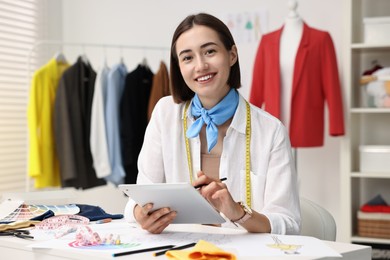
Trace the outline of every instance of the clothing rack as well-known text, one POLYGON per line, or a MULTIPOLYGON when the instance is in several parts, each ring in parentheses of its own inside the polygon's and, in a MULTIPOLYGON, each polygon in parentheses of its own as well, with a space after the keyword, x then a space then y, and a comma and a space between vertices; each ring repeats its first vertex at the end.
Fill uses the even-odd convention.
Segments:
MULTIPOLYGON (((42 40, 34 43, 27 55, 27 69, 26 82, 26 86, 30 86, 31 74, 31 59, 33 54, 38 47, 47 46, 57 46, 62 47, 71 46, 84 48, 87 47, 99 48, 108 49, 106 48, 113 49, 131 49, 147 51, 149 50, 158 51, 164 51, 162 52, 170 51, 170 48, 166 47, 158 46, 147 46, 137 45, 115 44, 102 44, 98 43, 76 42, 71 42, 51 40, 42 40)), ((26 192, 29 192, 31 184, 30 182, 30 178, 28 175, 28 164, 27 162, 26 177, 26 185, 25 183, 26 192)), ((28 158, 28 146, 27 148, 27 160, 28 158)), ((26 139, 28 140, 28 134, 26 139)))
POLYGON ((42 40, 34 43, 34 44, 28 53, 27 60, 27 84, 29 83, 31 68, 30 69, 32 55, 37 48, 45 45, 50 46, 58 46, 62 47, 69 46, 81 47, 83 48, 88 47, 99 48, 108 49, 106 48, 113 49, 135 49, 147 51, 145 50, 151 50, 170 51, 170 48, 166 47, 158 46, 148 46, 136 45, 114 44, 103 44, 97 43, 75 42, 70 42, 50 40, 42 40))
POLYGON ((136 49, 157 50, 169 50, 169 48, 160 46, 150 46, 136 45, 116 44, 103 44, 97 43, 77 42, 69 42, 50 40, 40 40, 42 41, 37 41, 32 48, 33 49, 34 49, 40 45, 61 45, 76 46, 97 47, 118 48, 136 49))

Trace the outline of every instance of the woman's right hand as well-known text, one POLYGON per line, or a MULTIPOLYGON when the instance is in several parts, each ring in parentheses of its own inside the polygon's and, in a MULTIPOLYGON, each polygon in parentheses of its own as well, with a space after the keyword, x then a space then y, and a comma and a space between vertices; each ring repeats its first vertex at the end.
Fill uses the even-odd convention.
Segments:
POLYGON ((140 205, 136 205, 134 209, 134 215, 136 220, 141 227, 151 233, 156 234, 160 234, 168 225, 172 223, 176 216, 176 211, 172 211, 168 208, 162 208, 152 211, 153 205, 152 203, 148 203, 142 207, 140 205))

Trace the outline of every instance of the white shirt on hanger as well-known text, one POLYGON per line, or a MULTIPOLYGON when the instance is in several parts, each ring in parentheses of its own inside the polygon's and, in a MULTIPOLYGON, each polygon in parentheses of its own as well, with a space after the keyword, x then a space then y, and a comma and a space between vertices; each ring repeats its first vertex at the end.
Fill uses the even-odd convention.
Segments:
POLYGON ((98 178, 103 178, 109 176, 111 173, 111 168, 109 156, 108 151, 106 131, 105 108, 107 92, 108 78, 109 68, 104 65, 102 69, 99 69, 96 79, 92 104, 91 113, 90 145, 93 162, 95 171, 98 178))

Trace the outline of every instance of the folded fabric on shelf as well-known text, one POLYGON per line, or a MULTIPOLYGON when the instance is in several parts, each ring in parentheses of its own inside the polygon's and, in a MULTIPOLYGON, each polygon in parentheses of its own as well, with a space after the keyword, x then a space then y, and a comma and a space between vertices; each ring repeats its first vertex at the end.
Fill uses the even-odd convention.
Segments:
POLYGON ((386 213, 390 213, 390 207, 380 194, 379 194, 360 207, 360 211, 365 212, 373 212, 380 213, 378 212, 386 213))

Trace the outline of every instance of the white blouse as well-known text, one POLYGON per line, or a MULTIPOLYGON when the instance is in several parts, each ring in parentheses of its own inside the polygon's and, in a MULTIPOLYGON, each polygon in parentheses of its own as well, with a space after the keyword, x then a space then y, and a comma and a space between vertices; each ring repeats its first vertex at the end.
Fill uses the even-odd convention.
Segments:
MULTIPOLYGON (((297 184, 297 177, 291 151, 291 146, 286 129, 279 120, 261 109, 251 105, 251 141, 250 145, 251 165, 251 193, 252 209, 266 216, 271 224, 271 233, 278 234, 299 234, 301 225, 299 196, 297 184)), ((143 146, 139 155, 138 164, 138 174, 137 183, 190 182, 183 126, 184 103, 176 105, 170 95, 159 100, 155 107, 150 121, 146 130, 143 146)), ((240 94, 239 104, 224 139, 223 150, 221 155, 219 177, 227 179, 225 183, 235 201, 246 201, 245 159, 246 101, 240 94)), ((201 165, 201 150, 199 137, 189 139, 192 158, 194 180, 201 165)), ((124 215, 129 222, 135 222, 133 212, 135 204, 130 198, 125 209, 124 215)), ((194 121, 189 108, 187 114, 189 128, 194 121)), ((227 221, 222 227, 236 227, 231 222, 227 221)))

